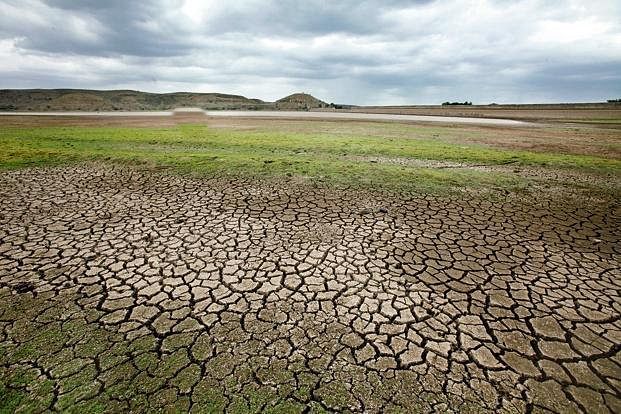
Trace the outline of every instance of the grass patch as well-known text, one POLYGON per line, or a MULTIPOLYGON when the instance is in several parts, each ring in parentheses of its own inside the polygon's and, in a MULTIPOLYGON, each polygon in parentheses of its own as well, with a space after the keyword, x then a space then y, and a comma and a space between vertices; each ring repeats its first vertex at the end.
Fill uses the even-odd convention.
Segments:
POLYGON ((292 133, 211 129, 203 125, 180 125, 166 128, 78 127, 5 128, 0 133, 0 167, 7 168, 59 164, 92 160, 104 160, 172 167, 180 171, 202 174, 222 174, 261 177, 301 176, 324 181, 348 185, 378 186, 394 188, 414 188, 429 191, 460 187, 498 187, 514 189, 524 187, 524 181, 512 175, 465 170, 444 170, 401 166, 392 164, 355 161, 352 157, 374 156, 457 162, 468 164, 535 166, 557 168, 577 168, 600 173, 619 172, 621 161, 590 156, 506 150, 479 145, 459 145, 436 139, 426 138, 406 139, 393 137, 363 136, 323 133, 292 133))

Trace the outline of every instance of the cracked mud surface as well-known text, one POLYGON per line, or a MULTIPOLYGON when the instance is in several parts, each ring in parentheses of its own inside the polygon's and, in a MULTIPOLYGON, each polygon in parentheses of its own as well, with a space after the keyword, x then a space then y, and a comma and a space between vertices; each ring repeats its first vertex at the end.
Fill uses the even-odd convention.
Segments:
POLYGON ((185 178, 118 167, 89 165, 0 173, 0 387, 3 407, 25 411, 157 411, 302 412, 341 411, 364 412, 621 412, 621 335, 620 208, 615 199, 581 206, 579 200, 487 200, 380 194, 314 187, 305 183, 185 178))

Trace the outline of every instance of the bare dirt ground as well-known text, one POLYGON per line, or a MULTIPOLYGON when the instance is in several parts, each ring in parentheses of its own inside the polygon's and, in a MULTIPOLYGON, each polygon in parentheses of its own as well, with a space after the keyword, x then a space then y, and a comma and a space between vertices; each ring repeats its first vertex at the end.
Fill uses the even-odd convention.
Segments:
POLYGON ((116 126, 139 127, 161 127, 172 126, 185 123, 205 123, 206 117, 201 113, 186 112, 169 116, 79 116, 29 116, 13 115, 0 117, 0 126, 17 127, 72 126, 116 126))
POLYGON ((619 126, 621 122, 621 105, 615 104, 556 104, 549 105, 523 105, 473 106, 422 106, 400 107, 363 107, 351 108, 350 112, 366 112, 396 114, 442 116, 484 117, 540 121, 556 121, 564 122, 568 121, 589 122, 596 120, 607 120, 619 126))
POLYGON ((340 411, 345 412, 621 412, 621 209, 617 200, 585 201, 559 198, 485 200, 470 196, 414 196, 319 187, 298 180, 261 182, 249 180, 196 179, 96 164, 70 167, 0 172, 0 376, 4 384, 3 395, 22 409, 129 412, 175 411, 300 412, 340 411))

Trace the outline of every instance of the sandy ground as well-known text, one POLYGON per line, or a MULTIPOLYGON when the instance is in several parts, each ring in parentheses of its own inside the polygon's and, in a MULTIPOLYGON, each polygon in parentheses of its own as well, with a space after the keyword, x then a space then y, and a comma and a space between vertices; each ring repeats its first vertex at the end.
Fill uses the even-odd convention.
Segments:
MULTIPOLYGON (((386 113, 382 114, 374 113, 367 113, 312 111, 246 111, 242 110, 226 111, 204 111, 200 109, 180 110, 184 115, 188 112, 201 113, 208 117, 221 118, 257 118, 268 119, 272 118, 283 119, 319 119, 375 121, 424 122, 437 123, 497 125, 508 126, 523 126, 528 124, 524 122, 515 120, 477 117, 437 116, 407 115, 386 113)), ((172 116, 179 111, 171 112, 141 111, 132 112, 114 111, 90 112, 68 112, 0 112, 0 116, 10 117, 15 116, 28 116, 51 117, 65 116, 74 117, 98 117, 102 118, 113 117, 155 117, 172 116)))
POLYGON ((272 118, 287 119, 291 118, 298 119, 321 119, 344 120, 371 121, 425 122, 432 123, 467 124, 492 125, 503 126, 530 126, 526 122, 508 119, 476 117, 440 116, 435 116, 408 114, 376 113, 339 112, 319 111, 206 111, 207 116, 214 117, 266 118, 272 118))
POLYGON ((621 413, 621 239, 621 212, 617 199, 586 203, 573 199, 507 199, 490 201, 470 196, 445 198, 386 194, 324 188, 298 181, 201 180, 94 164, 72 167, 0 172, 0 375, 6 391, 22 396, 18 407, 35 411, 104 408, 112 412, 191 411, 293 412, 329 410, 344 412, 586 412, 621 413))
POLYGON ((582 107, 578 105, 564 107, 560 106, 550 105, 550 108, 533 107, 529 108, 492 107, 488 106, 479 107, 475 106, 451 106, 443 107, 439 106, 399 107, 365 107, 353 108, 351 112, 367 112, 393 114, 467 117, 481 117, 541 121, 569 121, 610 120, 614 121, 618 128, 621 124, 621 105, 600 106, 587 104, 582 107))

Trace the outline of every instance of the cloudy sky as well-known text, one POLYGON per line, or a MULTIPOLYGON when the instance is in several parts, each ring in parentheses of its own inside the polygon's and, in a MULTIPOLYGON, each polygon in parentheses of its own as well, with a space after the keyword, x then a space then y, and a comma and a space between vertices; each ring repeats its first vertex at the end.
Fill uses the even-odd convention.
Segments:
POLYGON ((479 103, 598 101, 621 97, 621 1, 617 0, 514 0, 408 0, 259 0, 237 1, 207 0, 154 0, 150 1, 100 0, 0 0, 0 88, 58 88, 135 89, 154 92, 188 91, 233 93, 272 101, 294 92, 305 91, 329 102, 364 104, 431 104, 449 100, 469 100, 479 103))

